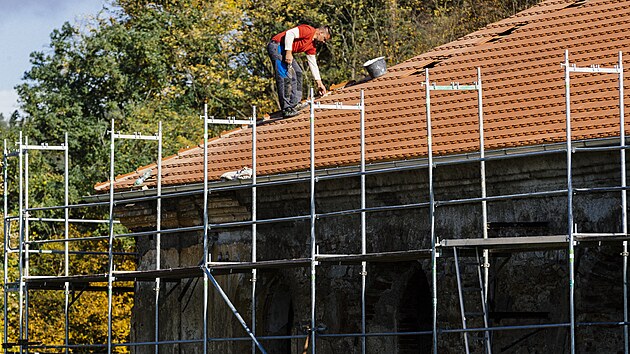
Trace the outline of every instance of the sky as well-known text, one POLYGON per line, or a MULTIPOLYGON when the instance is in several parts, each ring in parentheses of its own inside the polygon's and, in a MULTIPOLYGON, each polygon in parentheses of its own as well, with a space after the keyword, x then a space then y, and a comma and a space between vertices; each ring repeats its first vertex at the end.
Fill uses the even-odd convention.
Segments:
POLYGON ((61 27, 65 21, 75 24, 84 22, 91 16, 95 16, 102 8, 110 2, 109 0, 0 0, 0 111, 7 119, 17 107, 17 94, 13 88, 20 83, 24 73, 30 69, 29 54, 34 51, 46 51, 50 42, 50 32, 61 27))

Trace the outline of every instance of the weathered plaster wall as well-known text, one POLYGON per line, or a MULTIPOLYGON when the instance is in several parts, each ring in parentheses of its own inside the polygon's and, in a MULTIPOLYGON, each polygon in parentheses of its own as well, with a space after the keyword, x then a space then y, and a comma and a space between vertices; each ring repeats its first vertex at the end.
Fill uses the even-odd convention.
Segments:
MULTIPOLYGON (((495 255, 491 258, 490 307, 494 326, 568 322, 568 281, 566 251, 560 250, 495 255)), ((409 262, 370 264, 368 268, 366 312, 368 332, 431 330, 430 260, 409 262)), ((576 306, 579 322, 622 321, 621 243, 579 247, 576 256, 576 306)), ((310 269, 288 268, 276 271, 259 272, 257 287, 257 334, 262 335, 303 334, 301 326, 310 320, 310 269)), ((358 333, 361 327, 361 265, 321 265, 317 274, 317 322, 326 327, 325 333, 358 333)), ((564 156, 557 155, 496 161, 486 163, 489 195, 566 189, 566 170, 564 156)), ((533 226, 494 227, 489 236, 557 235, 567 233, 566 196, 528 198, 488 203, 488 222, 495 223, 538 222, 533 226)), ((194 278, 161 285, 159 310, 160 340, 197 339, 202 337, 203 279, 194 278)), ((427 208, 371 213, 367 217, 368 252, 379 252, 430 248, 430 228, 427 208)), ((427 171, 414 171, 367 176, 367 207, 424 202, 428 200, 427 171)), ((308 257, 310 253, 309 221, 258 225, 258 260, 308 257)), ((579 232, 618 232, 620 228, 620 193, 598 193, 590 195, 575 194, 575 222, 579 232)), ((496 332, 493 338, 494 352, 527 353, 568 352, 567 328, 496 332)), ((309 183, 258 189, 258 219, 309 214, 309 183)), ((318 219, 316 230, 320 254, 360 253, 360 220, 358 215, 318 219)), ((481 237, 482 225, 480 204, 437 207, 436 214, 436 233, 440 239, 481 237)), ((436 168, 436 200, 455 199, 480 196, 479 172, 477 164, 464 164, 436 168)), ((612 186, 619 183, 619 168, 617 155, 599 153, 579 156, 574 163, 574 187, 612 186)), ((438 321, 441 328, 459 328, 461 324, 453 258, 445 255, 438 260, 438 321)), ((316 208, 319 213, 359 208, 359 177, 318 183, 316 208)), ((197 265, 202 257, 201 232, 162 236, 162 268, 197 265)), ((212 260, 247 261, 251 258, 251 230, 247 227, 210 231, 212 260)), ((251 198, 249 190, 211 194, 209 213, 210 223, 250 220, 251 198)), ((154 334, 154 283, 137 283, 132 335, 132 341, 152 341, 154 334)), ((199 198, 165 199, 163 203, 163 228, 201 225, 203 201, 199 198)), ((578 327, 579 352, 589 353, 616 352, 622 347, 622 330, 617 327, 578 327)), ((245 333, 216 291, 209 286, 209 336, 245 337, 245 333)), ((432 337, 391 337, 370 337, 367 341, 370 353, 396 353, 429 352, 432 337)), ((247 322, 251 322, 251 273, 216 277, 247 322)), ((126 225, 136 230, 155 228, 154 205, 148 204, 116 209, 126 225)), ((360 352, 360 338, 320 338, 317 343, 318 353, 360 352)), ((147 237, 138 239, 140 269, 155 268, 155 241, 147 237)), ((305 339, 263 342, 270 353, 300 353, 305 339)), ((211 352, 241 353, 250 352, 250 342, 210 342, 211 352)), ((440 338, 440 350, 447 353, 463 351, 461 334, 442 334, 440 338)), ((162 353, 201 353, 201 343, 161 345, 162 353)), ((465 282, 474 282, 476 275, 468 265, 465 282)), ((134 347, 136 353, 154 352, 152 346, 134 347)))

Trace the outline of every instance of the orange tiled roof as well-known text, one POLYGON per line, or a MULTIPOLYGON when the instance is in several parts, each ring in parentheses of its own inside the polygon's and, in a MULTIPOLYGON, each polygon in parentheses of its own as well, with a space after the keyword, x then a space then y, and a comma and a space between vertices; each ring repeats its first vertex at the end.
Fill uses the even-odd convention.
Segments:
MULTIPOLYGON (((612 67, 617 63, 619 51, 627 51, 630 59, 630 1, 608 0, 588 0, 582 3, 569 0, 549 0, 520 13, 392 67, 382 77, 338 91, 322 99, 322 103, 342 102, 346 104, 358 104, 360 90, 365 90, 366 114, 366 161, 370 163, 424 157, 427 153, 424 79, 424 67, 430 66, 430 81, 442 85, 455 81, 466 84, 476 81, 476 68, 481 67, 486 150, 558 142, 565 139, 564 70, 561 66, 565 49, 569 50, 571 62, 583 67, 598 63, 603 67, 612 67)), ((609 74, 571 74, 573 138, 578 140, 618 136, 618 91, 617 76, 609 74)), ((258 175, 271 175, 309 169, 309 124, 308 109, 297 117, 269 122, 257 127, 258 175)), ((431 112, 435 154, 444 155, 478 150, 477 92, 435 92, 431 94, 431 112)), ((317 111, 315 120, 316 168, 326 168, 359 164, 360 154, 359 113, 352 111, 317 111)), ((209 141, 209 178, 215 181, 225 172, 251 165, 251 128, 242 128, 209 141)), ((203 146, 198 146, 163 159, 163 185, 180 185, 201 182, 203 177, 203 146)), ((135 181, 150 165, 116 179, 116 189, 130 189, 135 181)), ((109 189, 109 182, 95 185, 96 190, 109 189)))

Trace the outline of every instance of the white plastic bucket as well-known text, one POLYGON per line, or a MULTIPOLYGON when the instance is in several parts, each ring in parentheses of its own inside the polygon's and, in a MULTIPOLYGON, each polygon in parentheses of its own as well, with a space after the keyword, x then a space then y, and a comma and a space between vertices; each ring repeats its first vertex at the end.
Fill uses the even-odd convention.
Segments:
POLYGON ((369 74, 372 78, 376 78, 381 76, 385 74, 387 70, 386 65, 386 61, 385 63, 384 57, 379 57, 370 60, 364 63, 362 67, 365 67, 369 74))

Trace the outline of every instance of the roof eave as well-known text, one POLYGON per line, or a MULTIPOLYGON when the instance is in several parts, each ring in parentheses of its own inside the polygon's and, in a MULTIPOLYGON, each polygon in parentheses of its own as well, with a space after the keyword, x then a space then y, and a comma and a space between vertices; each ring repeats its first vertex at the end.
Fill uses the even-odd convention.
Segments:
MULTIPOLYGON (((502 156, 509 157, 517 157, 544 152, 553 153, 566 151, 566 143, 553 143, 528 146, 515 147, 486 151, 485 158, 494 158, 502 156)), ((403 169, 408 168, 412 169, 427 164, 427 157, 418 159, 381 162, 366 165, 366 171, 376 173, 380 170, 387 172, 392 169, 399 168, 403 169)), ((310 170, 290 173, 262 176, 257 176, 257 184, 270 184, 274 182, 299 183, 310 179, 310 170)), ((471 162, 480 158, 479 151, 470 153, 440 156, 434 157, 434 164, 443 164, 448 163, 453 164, 471 162)), ((251 188, 251 179, 246 180, 226 181, 210 181, 208 189, 213 191, 220 190, 233 190, 251 188)), ((203 182, 188 184, 162 187, 162 196, 185 193, 203 193, 203 182)), ((321 169, 316 171, 316 177, 320 179, 325 176, 342 177, 346 174, 356 174, 360 172, 360 165, 321 169)), ((156 187, 144 190, 129 190, 114 193, 114 200, 123 200, 157 196, 156 187)), ((591 139, 572 142, 572 147, 586 147, 609 146, 619 143, 619 137, 591 139)), ((82 198, 87 202, 101 202, 110 200, 109 192, 104 194, 90 195, 82 198)), ((630 141, 630 137, 626 140, 630 141)))

